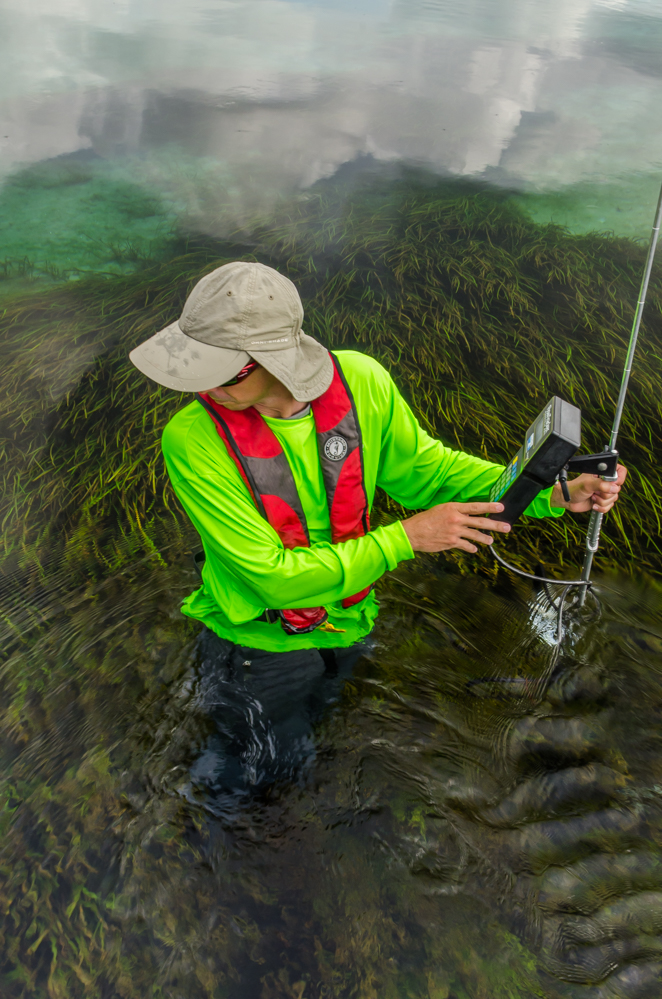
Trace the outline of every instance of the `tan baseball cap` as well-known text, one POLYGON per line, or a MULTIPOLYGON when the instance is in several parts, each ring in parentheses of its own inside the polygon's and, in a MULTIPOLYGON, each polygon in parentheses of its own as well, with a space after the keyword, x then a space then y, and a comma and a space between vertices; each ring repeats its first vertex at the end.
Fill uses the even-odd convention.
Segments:
POLYGON ((310 401, 321 395, 330 385, 333 377, 333 364, 325 347, 302 331, 303 307, 296 287, 290 280, 271 267, 258 263, 237 261, 217 268, 196 284, 186 301, 180 318, 132 350, 129 356, 133 364, 145 375, 168 388, 188 392, 207 391, 232 379, 252 358, 284 384, 298 401, 310 401))

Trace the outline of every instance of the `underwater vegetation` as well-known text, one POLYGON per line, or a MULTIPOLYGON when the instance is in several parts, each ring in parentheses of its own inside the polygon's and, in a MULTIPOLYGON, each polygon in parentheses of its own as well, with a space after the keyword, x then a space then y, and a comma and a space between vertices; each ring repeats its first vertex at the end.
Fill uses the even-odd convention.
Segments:
POLYGON ((194 581, 178 547, 163 557, 129 559, 102 581, 73 587, 68 566, 51 567, 51 590, 31 602, 32 624, 13 615, 20 627, 3 633, 2 761, 6 799, 0 860, 2 994, 11 997, 175 997, 179 999, 265 999, 334 997, 440 999, 653 999, 658 987, 662 759, 657 725, 662 704, 658 587, 633 589, 608 578, 603 619, 570 648, 553 676, 554 650, 540 637, 548 623, 540 604, 529 618, 524 593, 495 593, 486 580, 408 567, 387 582, 375 656, 359 665, 337 709, 318 730, 316 767, 306 782, 273 788, 226 822, 213 819, 178 790, 200 748, 205 720, 194 707, 199 682, 194 626, 177 614, 178 601, 194 581))
MULTIPOLYGON (((177 508, 164 476, 158 440, 161 429, 183 398, 152 384, 130 366, 126 354, 134 344, 178 315, 188 290, 204 272, 234 257, 253 257, 284 270, 298 284, 305 305, 305 330, 330 346, 351 345, 370 352, 388 366, 425 427, 451 444, 505 462, 520 444, 524 430, 551 394, 560 394, 583 408, 585 449, 601 449, 609 431, 644 254, 632 241, 595 234, 580 236, 529 221, 506 197, 449 182, 428 183, 412 177, 396 181, 374 178, 351 190, 330 183, 291 204, 270 224, 258 222, 232 244, 209 245, 132 276, 33 290, 30 295, 7 302, 3 311, 5 362, 2 373, 3 527, 8 540, 30 542, 44 529, 62 539, 86 525, 143 524, 177 508)), ((608 519, 600 564, 626 563, 653 570, 660 569, 660 447, 662 355, 662 272, 659 261, 654 270, 622 433, 622 452, 633 476, 619 511, 608 519)), ((522 526, 508 546, 562 564, 581 542, 583 524, 566 516, 559 522, 522 526)))
MULTIPOLYGON (((604 446, 611 419, 645 251, 631 241, 535 224, 502 193, 410 174, 394 179, 377 175, 321 184, 270 219, 258 219, 230 242, 192 241, 188 252, 130 275, 32 287, 3 301, 2 440, 3 621, 0 678, 0 763, 4 801, 0 850, 0 992, 9 999, 406 999, 632 999, 659 994, 661 792, 662 782, 660 585, 606 577, 601 582, 602 617, 569 639, 559 659, 549 640, 556 622, 521 584, 499 576, 494 590, 489 557, 417 560, 381 583, 383 607, 374 656, 359 665, 337 708, 319 728, 316 766, 302 783, 273 788, 231 821, 216 821, 180 793, 183 775, 200 750, 196 627, 177 612, 180 600, 196 583, 186 554, 195 542, 164 476, 159 431, 185 399, 144 379, 126 360, 129 348, 177 317, 187 293, 204 272, 239 256, 283 269, 301 289, 307 331, 329 345, 363 348, 387 365, 425 426, 447 442, 497 460, 509 460, 530 421, 553 392, 583 407, 586 451, 604 446)), ((660 573, 662 268, 653 275, 620 446, 632 477, 619 513, 608 518, 598 566, 660 573)), ((510 557, 559 569, 578 562, 584 520, 523 523, 506 545, 510 557)), ((399 512, 381 496, 379 517, 399 512)))
POLYGON ((388 651, 380 657, 383 709, 402 722, 392 726, 369 767, 364 760, 362 775, 368 785, 375 772, 390 776, 389 802, 409 800, 404 813, 425 816, 418 838, 403 829, 391 846, 418 876, 432 876, 462 892, 479 886, 503 910, 505 922, 537 957, 537 985, 530 994, 588 999, 629 999, 658 996, 662 974, 660 933, 662 816, 659 745, 660 669, 659 588, 625 588, 609 576, 599 590, 604 609, 590 621, 574 622, 562 651, 540 644, 539 637, 552 622, 544 599, 533 606, 527 622, 503 605, 498 626, 499 598, 476 590, 473 602, 467 599, 466 584, 398 573, 389 590, 390 604, 400 611, 400 620, 385 621, 383 629, 412 635, 409 646, 398 646, 399 662, 388 651), (418 616, 403 629, 403 616, 411 615, 413 592, 419 596, 418 616), (421 719, 414 738, 403 719, 418 714, 421 719), (446 648, 432 637, 434 632, 446 635, 446 648), (436 726, 448 727, 443 738, 436 726))

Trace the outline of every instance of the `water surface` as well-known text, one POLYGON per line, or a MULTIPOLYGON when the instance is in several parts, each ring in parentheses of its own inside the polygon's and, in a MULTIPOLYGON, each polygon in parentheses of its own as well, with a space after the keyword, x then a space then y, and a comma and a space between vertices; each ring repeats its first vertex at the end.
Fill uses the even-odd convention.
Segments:
POLYGON ((5 188, 0 201, 4 254, 17 274, 26 265, 70 275, 91 270, 116 272, 164 249, 172 224, 219 236, 284 195, 303 190, 358 157, 412 164, 457 176, 482 178, 511 190, 542 220, 552 219, 580 230, 609 229, 641 239, 647 236, 662 158, 659 118, 662 72, 662 9, 658 0, 584 0, 546 5, 537 0, 415 3, 313 4, 268 0, 188 5, 96 4, 29 6, 4 0, 1 39, 3 66, 0 112, 3 176, 10 177, 32 165, 45 164, 5 188), (148 196, 129 195, 135 185, 148 196))
MULTIPOLYGON (((2 631, 2 992, 9 997, 391 999, 608 999, 659 996, 662 954, 660 589, 652 574, 603 573, 584 613, 569 605, 562 630, 544 595, 505 575, 444 559, 417 559, 380 583, 381 614, 373 648, 345 678, 325 674, 294 764, 231 795, 216 793, 219 706, 227 703, 259 748, 270 745, 266 728, 206 659, 197 628, 177 608, 197 580, 190 556, 198 541, 164 490, 157 441, 165 410, 181 401, 135 382, 123 349, 172 319, 173 286, 226 253, 279 253, 308 291, 313 331, 329 324, 390 363, 423 419, 453 441, 503 460, 540 404, 551 356, 566 391, 579 394, 598 446, 610 409, 641 258, 635 244, 593 240, 570 244, 573 275, 564 275, 553 248, 564 236, 515 221, 487 254, 484 222, 509 205, 582 234, 595 229, 646 239, 662 167, 659 121, 662 17, 660 2, 420 2, 300 3, 244 0, 210 4, 3 4, 0 115, 4 399, 1 419, 5 494, 2 631), (430 254, 429 310, 452 296, 434 268, 457 268, 467 367, 412 302, 390 308, 379 286, 354 274, 391 273, 395 256, 416 289, 425 252, 430 254), (431 241, 388 242, 414 199, 425 214, 425 192, 467 205, 463 244, 476 244, 475 268, 431 241), (519 224, 528 249, 538 232, 549 275, 515 256, 512 233, 519 224), (556 338, 549 354, 532 349, 520 371, 513 340, 532 344, 547 320, 556 338), (347 285, 343 299, 309 289, 327 262, 347 285), (506 353, 512 361, 517 411, 485 391, 507 375, 506 353), (496 275, 483 315, 472 299, 484 258, 496 275), (583 287, 582 256, 606 275, 604 287, 583 287), (103 282, 78 296, 72 284, 93 275, 103 282), (591 299, 580 323, 566 303, 591 299), (419 398, 411 387, 416 363, 423 371, 419 398), (597 332, 608 328, 605 368, 597 332)), ((653 309, 625 441, 642 475, 647 520, 630 519, 604 556, 631 544, 645 569, 656 569, 657 319, 653 309)), ((545 534, 526 555, 571 573, 580 527, 545 534)), ((260 757, 252 755, 243 773, 258 775, 260 757)))

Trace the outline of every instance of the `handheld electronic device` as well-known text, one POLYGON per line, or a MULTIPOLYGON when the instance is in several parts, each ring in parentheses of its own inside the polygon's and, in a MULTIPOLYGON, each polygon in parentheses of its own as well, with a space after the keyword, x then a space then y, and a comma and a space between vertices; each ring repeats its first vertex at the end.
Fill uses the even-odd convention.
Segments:
POLYGON ((492 488, 489 497, 489 501, 504 503, 503 513, 489 515, 490 519, 512 523, 516 521, 541 490, 561 481, 565 497, 569 499, 566 483, 568 471, 587 472, 594 474, 613 474, 619 458, 616 451, 607 451, 592 455, 573 456, 581 444, 581 409, 555 395, 546 405, 526 432, 522 446, 492 488))

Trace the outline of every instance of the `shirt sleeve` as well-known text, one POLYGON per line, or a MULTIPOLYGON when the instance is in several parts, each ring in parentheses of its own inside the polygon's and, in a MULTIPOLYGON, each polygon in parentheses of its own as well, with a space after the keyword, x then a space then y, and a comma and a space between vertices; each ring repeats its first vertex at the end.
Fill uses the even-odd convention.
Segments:
MULTIPOLYGON (((441 503, 449 502, 488 501, 490 489, 505 467, 450 448, 429 436, 420 426, 414 415, 389 376, 384 411, 383 437, 377 483, 387 494, 407 509, 427 509, 441 503)), ((534 517, 561 516, 565 510, 550 507, 551 486, 539 494, 526 510, 526 514, 534 517)))
MULTIPOLYGON (((202 435, 187 434, 188 444, 174 438, 176 432, 165 429, 163 440, 163 452, 175 492, 202 539, 207 552, 211 551, 247 598, 264 607, 292 608, 333 603, 362 590, 402 560, 414 556, 401 523, 378 528, 364 537, 337 544, 316 543, 306 548, 285 549, 277 533, 257 511, 234 464, 228 456, 207 446, 202 435)), ((215 598, 220 599, 221 593, 214 593, 214 573, 204 581, 215 598)))

